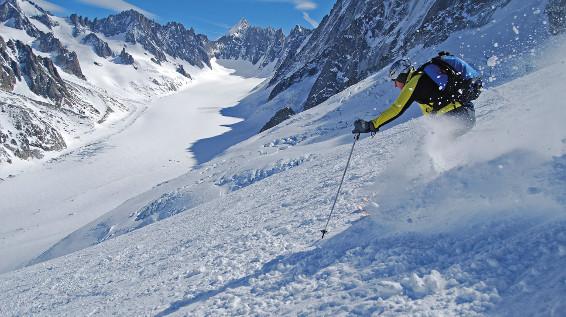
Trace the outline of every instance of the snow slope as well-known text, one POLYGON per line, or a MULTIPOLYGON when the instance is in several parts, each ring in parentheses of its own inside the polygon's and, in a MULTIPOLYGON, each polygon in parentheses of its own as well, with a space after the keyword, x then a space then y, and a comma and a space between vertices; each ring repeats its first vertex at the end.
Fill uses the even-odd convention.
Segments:
POLYGON ((566 133, 563 83, 566 79, 566 43, 564 37, 559 44, 540 49, 545 55, 537 71, 485 92, 477 101, 477 126, 463 137, 448 141, 442 123, 424 119, 412 120, 379 133, 375 138, 363 138, 356 147, 328 239, 317 242, 352 143, 348 123, 357 117, 369 117, 368 106, 385 87, 380 83, 380 73, 336 95, 319 106, 299 114, 272 129, 240 143, 206 164, 128 201, 111 213, 119 221, 163 220, 89 248, 21 270, 0 275, 0 315, 7 315, 202 315, 350 315, 419 316, 432 315, 463 316, 561 316, 566 309, 562 300, 566 294, 566 133), (198 194, 211 193, 200 202, 193 199, 198 194))
POLYGON ((107 126, 104 132, 111 135, 91 135, 92 140, 84 146, 42 163, 38 163, 30 169, 16 177, 0 181, 0 218, 4 219, 0 233, 0 252, 3 258, 0 262, 0 273, 24 264, 70 233, 117 206, 127 199, 147 191, 154 185, 185 173, 196 163, 192 154, 187 150, 196 140, 225 132, 229 128, 223 127, 238 120, 219 115, 219 109, 233 105, 262 80, 254 78, 246 79, 231 75, 231 71, 215 64, 214 69, 199 73, 189 87, 176 94, 156 99, 149 104, 137 103, 137 110, 126 120, 107 126), (214 89, 222 89, 222 94, 209 94, 214 89))

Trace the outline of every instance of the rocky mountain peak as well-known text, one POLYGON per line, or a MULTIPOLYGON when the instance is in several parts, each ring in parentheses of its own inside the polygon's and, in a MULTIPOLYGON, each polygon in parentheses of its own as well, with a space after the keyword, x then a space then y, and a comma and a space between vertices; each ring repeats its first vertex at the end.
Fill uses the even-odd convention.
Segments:
POLYGON ((162 25, 146 17, 142 14, 134 10, 129 10, 101 19, 90 20, 86 18, 75 15, 70 16, 70 20, 75 26, 75 35, 92 32, 104 34, 106 36, 114 36, 120 34, 124 34, 126 43, 142 45, 148 52, 154 55, 157 62, 167 61, 167 55, 184 60, 195 66, 203 68, 207 64, 210 68, 210 61, 205 48, 206 37, 195 33, 193 29, 187 29, 180 23, 172 22, 162 25))
POLYGON ((209 43, 208 48, 210 55, 219 59, 236 60, 245 60, 261 68, 278 61, 282 53, 285 43, 286 36, 281 29, 265 28, 253 26, 245 19, 241 19, 226 35, 213 42, 209 43))
POLYGON ((0 22, 7 22, 7 26, 22 30, 24 30, 29 36, 34 37, 39 36, 39 30, 30 22, 28 18, 23 12, 19 5, 17 0, 4 0, 0 2, 0 22))
POLYGON ((239 22, 232 27, 229 31, 227 35, 232 36, 236 36, 246 31, 251 26, 247 19, 243 18, 241 18, 239 22))

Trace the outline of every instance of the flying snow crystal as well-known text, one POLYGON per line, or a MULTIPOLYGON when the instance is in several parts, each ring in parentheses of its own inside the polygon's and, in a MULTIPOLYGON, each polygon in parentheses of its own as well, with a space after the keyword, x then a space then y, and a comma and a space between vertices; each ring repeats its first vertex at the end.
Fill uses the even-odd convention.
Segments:
POLYGON ((514 33, 518 35, 519 33, 518 27, 515 25, 513 25, 512 28, 514 33))
POLYGON ((499 46, 498 42, 496 42, 492 45, 497 48, 499 46))
POLYGON ((487 61, 487 65, 490 67, 495 67, 497 65, 498 61, 498 60, 497 56, 494 55, 490 57, 487 61))

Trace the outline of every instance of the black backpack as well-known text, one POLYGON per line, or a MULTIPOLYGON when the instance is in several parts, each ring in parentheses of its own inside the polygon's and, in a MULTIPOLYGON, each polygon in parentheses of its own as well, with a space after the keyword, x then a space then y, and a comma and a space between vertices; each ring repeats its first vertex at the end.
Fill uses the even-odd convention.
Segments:
POLYGON ((483 88, 483 83, 480 76, 480 73, 465 61, 447 52, 442 51, 428 62, 422 65, 418 70, 419 71, 427 73, 431 79, 437 83, 448 99, 464 103, 477 99, 481 93, 483 88), (442 74, 446 74, 448 79, 444 86, 437 81, 440 76, 431 75, 424 69, 431 64, 438 66, 442 74))

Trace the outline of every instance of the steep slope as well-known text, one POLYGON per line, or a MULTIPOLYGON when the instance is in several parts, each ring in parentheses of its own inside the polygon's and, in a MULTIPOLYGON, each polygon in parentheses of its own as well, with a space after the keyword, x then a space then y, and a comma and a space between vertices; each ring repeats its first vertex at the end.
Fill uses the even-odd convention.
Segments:
POLYGON ((70 150, 86 143, 111 124, 142 111, 138 102, 147 103, 146 99, 165 94, 169 94, 185 87, 191 82, 192 77, 210 69, 210 60, 204 48, 205 38, 179 24, 172 23, 162 26, 134 11, 130 11, 94 21, 74 15, 67 19, 54 16, 29 0, 8 0, 0 2, 0 30, 2 34, 0 41, 0 73, 1 101, 5 110, 0 115, 0 130, 1 138, 0 163, 3 167, 0 179, 17 174, 32 166, 33 160, 60 155, 61 151, 70 150))
MULTIPOLYGON (((440 43, 427 47, 418 46, 411 49, 405 54, 399 54, 410 58, 416 66, 425 62, 442 50, 446 50, 464 58, 478 68, 483 76, 486 88, 495 86, 532 71, 532 62, 538 58, 538 45, 552 35, 550 18, 546 11, 550 6, 550 2, 531 1, 512 1, 491 13, 491 22, 481 27, 469 29, 465 28, 454 33, 440 43)), ((286 108, 296 113, 303 111, 315 84, 320 79, 318 65, 326 59, 320 57, 304 64, 298 63, 287 65, 289 57, 282 63, 279 69, 292 68, 297 72, 281 81, 288 81, 290 86, 283 85, 280 92, 277 85, 271 85, 279 76, 277 72, 272 79, 253 91, 251 95, 234 107, 223 110, 223 114, 244 119, 231 126, 232 130, 223 135, 197 142, 193 147, 197 153, 202 153, 202 149, 215 148, 214 154, 220 154, 230 146, 251 137, 265 127, 280 123, 281 119, 290 118, 279 114, 291 113, 286 108)), ((368 115, 374 116, 390 104, 396 96, 394 89, 382 89, 376 94, 368 107, 368 115)), ((313 49, 306 49, 308 42, 312 44, 319 31, 315 31, 299 46, 292 60, 305 56, 306 52, 317 52, 313 49)), ((335 48, 338 60, 352 56, 370 56, 369 52, 359 51, 360 47, 351 47, 355 54, 342 54, 340 48, 335 48)), ((340 5, 349 6, 357 3, 361 5, 367 2, 338 2, 331 16, 341 17, 340 5)), ((376 45, 380 45, 391 39, 391 33, 378 35, 371 41, 376 45)), ((331 51, 333 41, 320 40, 321 51, 331 51)), ((411 29, 410 22, 398 24, 392 18, 390 22, 400 29, 411 29)), ((418 115, 418 111, 410 109, 403 120, 418 115)), ((198 155, 199 162, 205 162, 211 159, 212 155, 198 155)), ((323 90, 333 94, 333 82, 323 90)), ((354 32, 345 38, 360 37, 362 33, 354 32)), ((351 62, 337 63, 335 71, 351 62)), ((387 75, 379 79, 383 82, 387 81, 387 75)), ((369 10, 370 6, 361 8, 369 10)), ((367 12, 362 10, 360 14, 367 12)), ((337 34, 333 31, 329 34, 337 34)))
POLYGON ((259 77, 268 78, 272 76, 275 68, 286 58, 294 53, 300 47, 307 37, 311 34, 312 30, 297 26, 286 37, 281 29, 276 30, 272 28, 264 28, 253 26, 245 19, 241 19, 237 24, 233 26, 227 34, 214 41, 209 42, 207 46, 210 56, 216 58, 220 64, 236 70, 236 75, 247 77, 259 77))
POLYGON ((185 61, 194 66, 202 68, 206 66, 210 67, 210 62, 205 47, 206 38, 202 35, 196 34, 193 29, 186 29, 182 24, 171 22, 165 25, 161 25, 156 22, 151 20, 135 10, 130 10, 101 19, 96 19, 92 21, 85 17, 74 15, 70 15, 70 20, 74 26, 74 34, 77 36, 88 31, 100 33, 108 37, 119 35, 123 36, 126 43, 133 44, 139 43, 144 49, 154 55, 156 62, 160 63, 168 60, 167 55, 174 58, 178 58, 185 61))
POLYGON ((287 121, 232 148, 228 153, 177 179, 169 181, 121 206, 123 216, 129 209, 131 221, 190 209, 173 217, 59 259, 0 276, 3 291, 0 295, 0 313, 7 316, 24 314, 67 315, 85 314, 218 315, 252 314, 267 315, 333 314, 402 316, 435 314, 448 315, 550 315, 563 311, 565 251, 566 205, 566 130, 562 124, 566 109, 555 104, 566 97, 562 84, 566 80, 565 39, 561 37, 559 46, 540 48, 545 53, 535 72, 485 92, 477 102, 478 125, 463 137, 450 141, 443 137, 443 125, 434 120, 411 120, 358 143, 327 241, 317 242, 351 146, 350 126, 342 123, 364 115, 374 95, 385 88, 379 73, 287 121), (208 189, 220 191, 205 201, 198 201, 208 189))
POLYGON ((218 59, 237 60, 244 60, 250 62, 254 65, 258 64, 260 68, 266 67, 271 63, 277 62, 283 48, 285 41, 285 35, 281 29, 277 30, 270 28, 265 29, 257 27, 251 26, 247 20, 243 19, 232 28, 228 34, 211 43, 209 49, 212 55, 218 59))
MULTIPOLYGON (((297 84, 314 81, 306 95, 300 99, 301 104, 293 105, 298 110, 310 109, 348 86, 356 83, 395 60, 402 57, 415 58, 417 63, 423 62, 421 53, 423 49, 435 51, 438 46, 444 48, 443 44, 449 36, 463 30, 469 30, 452 49, 466 56, 475 65, 484 65, 486 59, 498 51, 508 59, 517 60, 515 53, 527 51, 546 37, 547 31, 540 32, 543 23, 562 12, 563 2, 555 1, 532 2, 531 10, 523 10, 523 20, 516 18, 506 21, 509 25, 504 26, 501 20, 493 15, 498 11, 514 11, 517 5, 515 1, 504 0, 482 1, 385 1, 359 1, 339 0, 305 44, 296 53, 286 58, 276 70, 269 84, 270 89, 268 101, 273 99, 297 84), (500 25, 496 29, 501 38, 496 40, 494 35, 476 34, 473 30, 493 24, 500 25), (483 41, 477 36, 490 38, 497 47, 477 45, 483 41), (536 27, 524 27, 529 19, 536 27), (516 34, 507 34, 516 30, 516 34)), ((564 23, 561 19, 556 19, 554 24, 564 23)))

